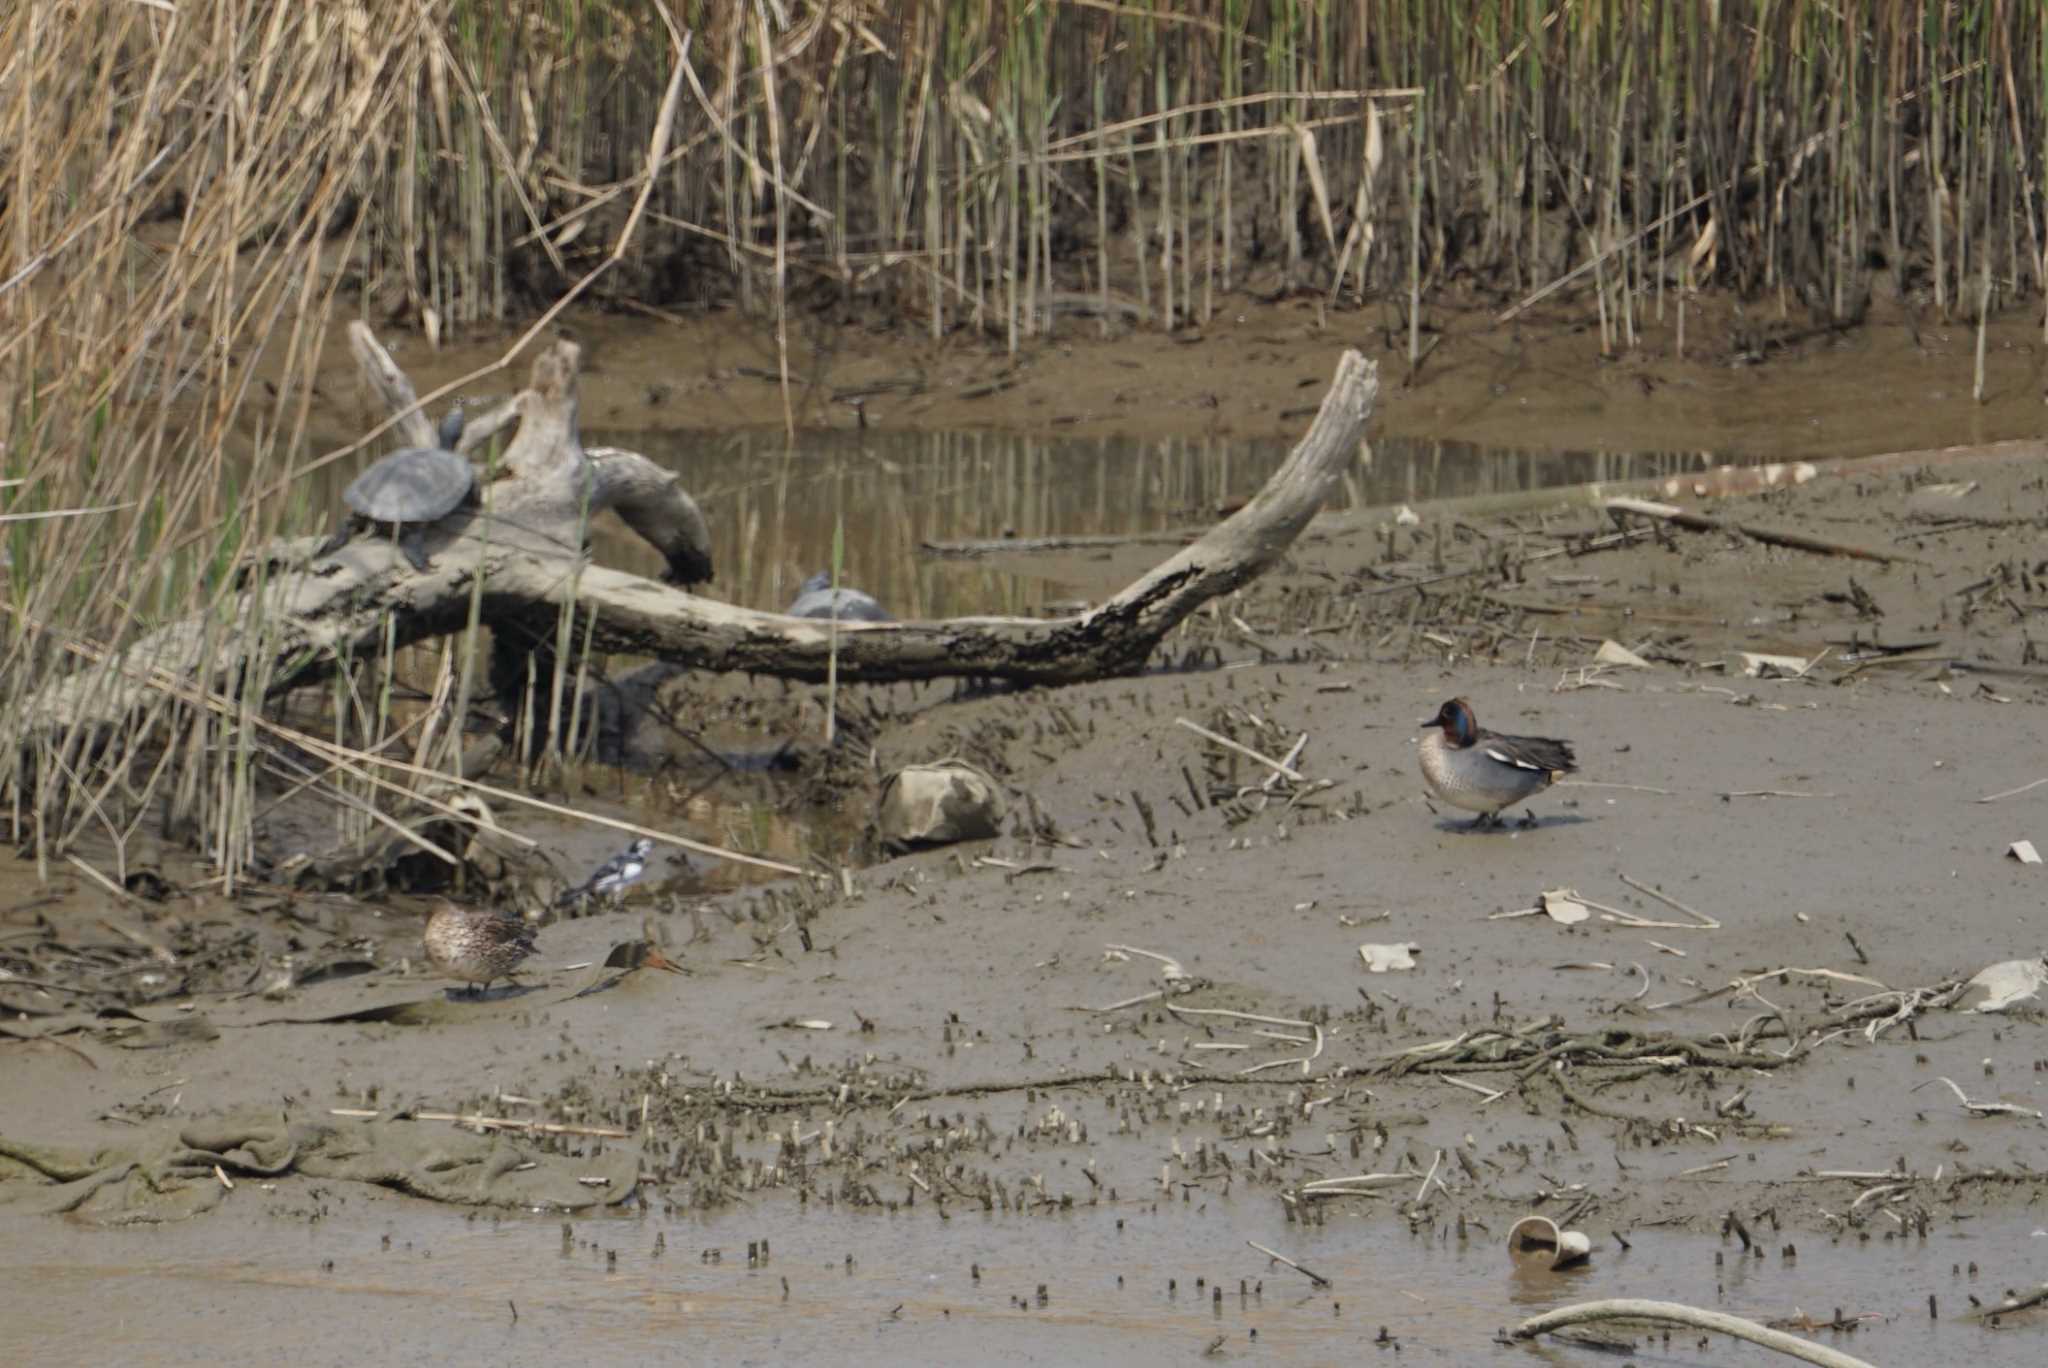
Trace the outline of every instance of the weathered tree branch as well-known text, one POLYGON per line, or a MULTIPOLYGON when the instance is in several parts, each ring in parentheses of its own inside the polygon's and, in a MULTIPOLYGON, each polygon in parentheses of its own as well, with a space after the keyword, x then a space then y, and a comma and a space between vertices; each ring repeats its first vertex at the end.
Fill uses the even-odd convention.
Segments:
POLYGON ((1868 1362, 1832 1348, 1725 1313, 1695 1308, 1677 1303, 1637 1299, 1612 1299, 1567 1306, 1524 1320, 1512 1331, 1515 1338, 1528 1339, 1568 1326, 1612 1319, 1628 1319, 1679 1324, 1741 1339, 1824 1368, 1874 1368, 1868 1362))
MULTIPOLYGON (((415 572, 387 538, 360 536, 331 556, 304 563, 310 540, 267 583, 224 605, 210 633, 197 621, 174 623, 132 645, 105 672, 94 668, 57 680, 33 702, 27 728, 120 727, 161 687, 203 688, 232 696, 249 680, 273 694, 319 680, 346 658, 359 659, 465 627, 477 580, 483 621, 526 634, 564 610, 578 614, 577 641, 594 615, 590 639, 597 650, 653 656, 677 665, 820 681, 835 650, 842 684, 969 676, 1056 685, 1139 670, 1166 633, 1203 602, 1236 589, 1272 565, 1305 527, 1355 453, 1376 396, 1376 367, 1355 352, 1345 352, 1315 422, 1280 469, 1245 507, 1093 611, 1057 620, 982 617, 923 622, 827 624, 729 605, 582 560, 588 518, 609 507, 666 556, 669 580, 697 583, 711 575, 708 536, 701 513, 671 474, 631 451, 583 449, 577 426, 576 346, 561 340, 535 360, 530 386, 512 401, 520 425, 475 508, 459 510, 424 531, 430 568, 415 572)), ((370 383, 395 413, 416 404, 412 385, 360 324, 351 340, 370 383)), ((424 414, 400 424, 406 441, 431 441, 424 414)))

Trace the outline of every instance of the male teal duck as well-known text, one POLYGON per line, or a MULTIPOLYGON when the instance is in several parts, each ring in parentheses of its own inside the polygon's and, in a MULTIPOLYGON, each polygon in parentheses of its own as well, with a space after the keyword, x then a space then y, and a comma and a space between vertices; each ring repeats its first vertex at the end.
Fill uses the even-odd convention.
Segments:
POLYGON ((1499 812, 1547 788, 1559 778, 1577 769, 1571 743, 1551 738, 1501 735, 1481 729, 1469 700, 1458 698, 1443 703, 1437 714, 1420 725, 1431 728, 1419 746, 1421 771, 1430 792, 1447 804, 1479 814, 1471 826, 1499 825, 1499 812))

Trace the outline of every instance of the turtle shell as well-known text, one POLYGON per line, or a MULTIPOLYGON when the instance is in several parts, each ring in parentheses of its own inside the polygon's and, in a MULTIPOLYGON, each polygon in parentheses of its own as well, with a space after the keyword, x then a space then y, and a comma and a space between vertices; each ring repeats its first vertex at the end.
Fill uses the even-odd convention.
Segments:
POLYGON ((384 457, 360 474, 343 492, 343 500, 357 513, 374 521, 392 523, 424 523, 439 519, 458 507, 469 494, 475 479, 469 460, 449 450, 429 448, 405 448, 384 457))
POLYGON ((873 597, 859 590, 843 587, 832 589, 830 574, 823 573, 812 576, 801 585, 798 596, 787 609, 787 615, 801 618, 849 621, 890 622, 895 620, 873 597))

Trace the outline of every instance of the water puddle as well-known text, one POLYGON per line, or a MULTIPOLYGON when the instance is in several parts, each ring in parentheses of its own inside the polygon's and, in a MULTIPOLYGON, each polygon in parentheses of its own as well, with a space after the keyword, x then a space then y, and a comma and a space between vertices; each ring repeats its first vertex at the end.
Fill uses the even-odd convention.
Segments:
MULTIPOLYGON (((305 1221, 305 1203, 327 1199, 305 1191, 270 1198, 276 1217, 237 1213, 149 1232, 45 1228, 32 1258, 0 1248, 0 1309, 21 1362, 302 1360, 315 1345, 354 1365, 415 1361, 422 1344, 503 1365, 650 1361, 680 1353, 689 1361, 890 1364, 905 1362, 1183 1363, 1202 1360, 1304 1363, 1353 1362, 1386 1331, 1404 1363, 1471 1364, 1495 1358, 1494 1331, 1555 1306, 1611 1296, 1672 1300, 1756 1319, 1863 1317, 1856 1332, 1818 1331, 1814 1339, 1878 1364, 1925 1364, 1966 1357, 1979 1368, 2039 1362, 2029 1331, 1993 1332, 1964 1319, 1968 1294, 1996 1298, 1995 1271, 2026 1268, 2039 1243, 2027 1222, 1983 1222, 1926 1240, 1800 1241, 1796 1257, 1745 1257, 1735 1241, 1640 1229, 1626 1251, 1597 1236, 1592 1266, 1569 1274, 1517 1271, 1492 1235, 1407 1234, 1382 1213, 1334 1216, 1323 1226, 1289 1225, 1270 1199, 1214 1200, 1202 1205, 1127 1203, 1041 1217, 858 1213, 789 1204, 704 1218, 650 1213, 573 1221, 474 1217, 382 1199, 305 1221), (1332 1281, 1325 1289, 1245 1246, 1248 1238, 1281 1251, 1332 1281), (222 1258, 220 1219, 243 1225, 232 1257, 222 1258), (770 1256, 750 1267, 748 1245, 766 1239, 770 1256)), ((1729 1365, 1783 1360, 1674 1327, 1669 1338, 1638 1335, 1631 1363, 1729 1365)), ((1551 1343, 1545 1362, 1612 1363, 1613 1355, 1551 1343)))
MULTIPOLYGON (((803 433, 792 446, 778 434, 744 433, 718 437, 664 431, 592 433, 589 444, 627 446, 676 471, 703 505, 720 556, 716 596, 753 607, 781 609, 806 577, 830 564, 835 528, 842 528, 844 580, 870 591, 901 618, 1042 613, 1121 587, 1125 575, 1091 576, 1074 562, 1107 559, 1102 555, 988 560, 937 559, 921 550, 926 542, 1051 536, 1096 537, 1204 527, 1257 491, 1287 455, 1289 444, 1231 439, 1079 440, 989 432, 911 433, 835 430, 803 433)), ((1708 452, 1556 452, 1483 448, 1460 442, 1379 439, 1349 467, 1338 506, 1364 507, 1508 493, 1698 471, 1727 460, 1708 452)), ((621 529, 600 530, 601 557, 625 568, 654 574, 659 561, 621 529)), ((1156 546, 1142 548, 1141 565, 1167 554, 1156 546)))

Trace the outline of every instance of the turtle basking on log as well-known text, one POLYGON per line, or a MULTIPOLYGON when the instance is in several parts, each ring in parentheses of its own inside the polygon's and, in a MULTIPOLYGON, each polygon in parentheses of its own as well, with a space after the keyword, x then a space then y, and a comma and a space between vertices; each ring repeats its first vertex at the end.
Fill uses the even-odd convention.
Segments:
POLYGON ((896 620, 876 599, 862 591, 846 587, 834 587, 831 572, 819 572, 803 582, 795 599, 786 611, 787 616, 812 619, 848 621, 891 622, 896 620))
POLYGON ((358 533, 373 528, 389 530, 414 570, 425 573, 431 566, 420 537, 425 528, 470 501, 475 489, 475 472, 469 461, 456 451, 466 422, 459 406, 444 418, 438 432, 439 447, 405 447, 375 462, 346 487, 342 496, 352 513, 316 553, 321 556, 332 555, 358 533))
MULTIPOLYGON (((137 748, 162 732, 166 688, 216 692, 242 706, 273 700, 387 652, 454 632, 479 619, 513 645, 556 640, 562 613, 574 611, 574 636, 594 651, 649 656, 680 669, 743 672, 794 680, 880 683, 978 676, 1048 687, 1135 674, 1147 668, 1163 640, 1199 606, 1235 591, 1276 564, 1341 482, 1371 416, 1379 387, 1376 365, 1357 352, 1344 352, 1317 416, 1280 469, 1245 507, 1085 614, 1054 619, 982 617, 885 625, 834 635, 809 624, 673 590, 638 575, 573 559, 591 517, 609 510, 664 556, 670 576, 702 580, 711 568, 705 519, 673 473, 631 450, 582 447, 577 416, 578 346, 557 338, 534 358, 529 386, 501 408, 474 418, 463 434, 472 444, 499 414, 518 424, 488 491, 497 520, 492 537, 452 537, 436 554, 442 573, 392 585, 380 565, 329 565, 312 572, 248 578, 218 610, 172 619, 139 636, 105 667, 58 674, 16 698, 9 725, 36 744, 75 736, 137 748), (271 630, 221 633, 221 621, 269 623, 271 630)), ((347 331, 367 383, 413 441, 434 441, 410 381, 359 319, 347 331)), ((507 670, 505 679, 547 678, 546 673, 507 670)))

